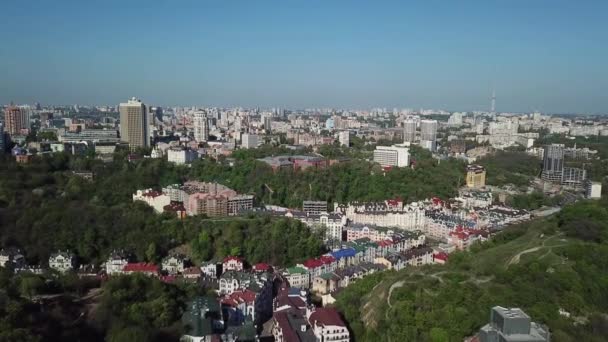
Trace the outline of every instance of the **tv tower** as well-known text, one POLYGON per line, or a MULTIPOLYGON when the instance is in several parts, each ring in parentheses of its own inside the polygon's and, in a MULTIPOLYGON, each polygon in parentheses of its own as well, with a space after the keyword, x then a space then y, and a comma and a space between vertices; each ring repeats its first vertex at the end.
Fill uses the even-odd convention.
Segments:
POLYGON ((496 99, 495 90, 492 91, 491 104, 491 113, 495 113, 496 108, 495 107, 496 103, 496 99))

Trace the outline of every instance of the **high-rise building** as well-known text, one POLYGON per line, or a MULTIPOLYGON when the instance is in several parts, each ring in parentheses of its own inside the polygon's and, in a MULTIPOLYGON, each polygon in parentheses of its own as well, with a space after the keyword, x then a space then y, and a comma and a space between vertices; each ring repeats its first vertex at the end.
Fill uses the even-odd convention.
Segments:
POLYGON ((472 188, 481 188, 485 187, 486 171, 484 167, 480 165, 467 165, 466 183, 467 187, 472 188))
POLYGON ((268 115, 264 115, 266 116, 263 116, 263 123, 266 133, 270 133, 272 128, 272 116, 268 115))
POLYGON ((242 147, 245 148, 249 149, 253 148, 257 148, 259 144, 259 139, 258 135, 250 134, 247 133, 242 135, 242 147))
POLYGON ((200 111, 194 113, 194 118, 193 122, 194 126, 194 139, 198 142, 205 142, 209 140, 209 125, 207 116, 205 112, 200 111))
POLYGON ((602 188, 602 183, 600 182, 595 182, 587 180, 585 184, 585 192, 586 198, 591 199, 597 199, 601 198, 602 188))
POLYGON ((386 166, 409 167, 409 148, 402 146, 396 145, 391 146, 377 146, 374 152, 374 162, 378 163, 382 166, 386 166))
POLYGON ((151 107, 150 109, 151 119, 151 123, 153 123, 155 118, 158 122, 162 122, 163 112, 163 111, 162 107, 151 107))
POLYGON ((409 119, 404 121, 404 142, 408 142, 411 143, 415 141, 416 139, 416 121, 412 120, 413 119, 409 119))
POLYGON ((21 130, 23 126, 22 119, 23 121, 23 116, 19 107, 13 106, 11 105, 5 109, 5 132, 9 134, 9 136, 15 136, 21 134, 21 130))
POLYGON ((562 144, 553 144, 545 146, 544 151, 542 177, 543 180, 554 182, 559 182, 561 183, 563 175, 564 167, 564 150, 565 146, 562 144))
POLYGON ((131 149, 142 147, 145 148, 150 146, 150 142, 148 122, 148 115, 145 104, 133 97, 126 103, 122 103, 119 105, 120 119, 120 132, 121 140, 128 143, 131 149))
POLYGON ((339 142, 341 146, 344 146, 349 147, 350 145, 350 132, 348 131, 342 131, 340 132, 339 133, 339 142))
POLYGON ((421 120, 420 125, 420 145, 425 148, 431 151, 436 151, 436 146, 437 134, 438 124, 437 120, 421 120))

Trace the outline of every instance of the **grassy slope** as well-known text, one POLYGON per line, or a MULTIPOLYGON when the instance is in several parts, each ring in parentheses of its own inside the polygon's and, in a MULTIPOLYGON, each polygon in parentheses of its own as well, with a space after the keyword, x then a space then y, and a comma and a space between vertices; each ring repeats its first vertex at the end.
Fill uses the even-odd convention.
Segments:
MULTIPOLYGON (((579 240, 567 237, 555 230, 557 220, 545 218, 512 228, 515 232, 525 230, 522 236, 505 243, 498 241, 470 253, 460 253, 452 256, 451 262, 446 265, 433 265, 420 268, 411 268, 398 272, 390 272, 361 300, 359 310, 359 321, 346 314, 359 341, 374 340, 415 340, 456 341, 473 333, 489 319, 489 308, 495 305, 521 306, 535 319, 557 327, 568 326, 569 322, 556 322, 564 319, 556 316, 558 307, 563 307, 574 314, 585 315, 580 299, 576 296, 552 299, 549 294, 568 292, 565 288, 550 288, 557 283, 564 284, 555 277, 574 276, 573 263, 559 253, 563 249, 584 243, 579 240), (528 272, 528 268, 545 270, 534 275, 535 279, 521 280, 521 275, 528 272), (533 282, 535 287, 529 287, 533 282)), ((342 309, 345 305, 339 297, 338 306, 342 309)), ((569 340, 567 335, 560 340, 569 340)))

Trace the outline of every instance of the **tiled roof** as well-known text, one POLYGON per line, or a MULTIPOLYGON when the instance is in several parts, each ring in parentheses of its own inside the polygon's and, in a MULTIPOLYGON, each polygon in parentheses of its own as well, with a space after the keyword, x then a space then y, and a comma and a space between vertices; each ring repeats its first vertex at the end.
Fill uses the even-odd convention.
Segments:
POLYGON ((129 263, 124 266, 123 271, 126 272, 151 272, 158 273, 158 266, 154 264, 148 263, 129 263))
POLYGON ((318 308, 310 315, 309 320, 312 325, 335 326, 339 326, 344 327, 346 326, 344 322, 340 317, 338 313, 335 309, 329 308, 318 308))

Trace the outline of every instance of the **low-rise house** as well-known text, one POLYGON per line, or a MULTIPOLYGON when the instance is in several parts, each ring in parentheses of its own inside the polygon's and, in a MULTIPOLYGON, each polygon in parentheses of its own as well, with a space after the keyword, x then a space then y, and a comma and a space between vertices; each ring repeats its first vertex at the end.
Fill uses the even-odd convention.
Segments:
POLYGON ((285 311, 275 312, 273 315, 272 334, 275 342, 315 342, 319 341, 315 336, 313 331, 305 316, 297 310, 287 310, 285 311))
POLYGON ((16 269, 24 267, 26 264, 25 258, 19 248, 9 247, 8 248, 4 248, 0 250, 0 267, 10 268, 9 267, 16 269))
POLYGON ((218 290, 220 295, 225 295, 241 289, 249 289, 256 291, 262 288, 266 282, 272 281, 269 273, 253 273, 241 271, 227 271, 222 274, 219 279, 219 288, 218 290))
POLYGON ((310 278, 313 279, 321 274, 334 271, 337 267, 337 261, 333 256, 329 255, 325 255, 318 258, 306 260, 303 264, 299 265, 298 266, 306 269, 310 275, 310 278))
POLYGON ((242 271, 244 268, 244 262, 242 258, 235 256, 229 256, 225 258, 224 259, 222 265, 223 266, 223 270, 224 272, 229 271, 242 271))
POLYGON ((341 279, 337 274, 331 272, 329 273, 325 273, 318 276, 313 279, 312 293, 313 292, 318 295, 323 295, 334 291, 339 288, 339 283, 341 279))
POLYGON ((337 263, 337 267, 339 268, 343 268, 352 265, 356 263, 356 254, 357 254, 355 249, 351 247, 347 248, 345 248, 329 253, 336 259, 337 263))
POLYGON ((444 264, 447 262, 448 258, 448 254, 444 252, 438 252, 433 254, 433 259, 434 263, 440 264, 444 264))
POLYGON ((257 295, 256 293, 247 289, 242 290, 238 290, 224 296, 221 300, 223 311, 227 317, 226 321, 227 321, 229 325, 240 325, 244 323, 246 319, 253 320, 255 319, 255 303, 257 295))
POLYGON ((286 279, 291 287, 298 288, 302 288, 307 289, 310 285, 310 274, 306 268, 295 266, 286 269, 283 273, 283 275, 286 279))
POLYGON ((187 268, 186 267, 182 273, 183 278, 192 280, 196 280, 200 278, 203 274, 200 267, 192 266, 187 268))
POLYGON ((175 255, 170 255, 166 257, 162 261, 162 270, 167 272, 168 274, 173 275, 178 274, 182 274, 186 268, 189 262, 187 258, 183 255, 179 254, 173 254, 175 255))
POLYGON ((317 308, 316 310, 309 313, 308 316, 308 321, 312 328, 314 334, 318 341, 346 342, 350 341, 350 336, 346 325, 336 310, 332 308, 317 308))
POLYGON ((217 279, 219 275, 223 274, 222 266, 223 268, 222 263, 218 263, 211 261, 202 264, 200 268, 204 276, 213 279, 217 279))
POLYGON ((135 194, 132 195, 133 201, 142 201, 146 203, 154 209, 158 213, 162 213, 165 206, 170 205, 171 201, 169 196, 159 191, 155 191, 151 189, 147 189, 145 190, 137 190, 135 194))
POLYGON ((157 265, 150 263, 129 263, 124 266, 123 271, 124 274, 130 274, 139 273, 144 274, 150 276, 159 276, 159 268, 157 265))
POLYGON ((268 265, 270 264, 262 263, 258 263, 252 266, 252 271, 257 272, 272 272, 273 270, 272 266, 268 265))
POLYGON ((70 271, 74 269, 76 265, 76 259, 75 255, 70 252, 66 251, 58 251, 57 253, 53 253, 49 258, 49 266, 50 268, 63 273, 70 271))
POLYGON ((123 250, 114 250, 110 255, 108 259, 105 264, 106 274, 110 275, 123 273, 123 269, 129 262, 129 257, 127 253, 123 250))

